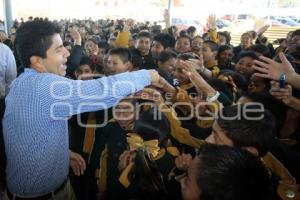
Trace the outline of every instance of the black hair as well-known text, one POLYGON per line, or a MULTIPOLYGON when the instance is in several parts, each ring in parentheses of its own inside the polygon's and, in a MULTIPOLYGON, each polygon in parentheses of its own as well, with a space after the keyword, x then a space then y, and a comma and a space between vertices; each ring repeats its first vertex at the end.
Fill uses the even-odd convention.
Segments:
POLYGON ((158 61, 162 63, 164 63, 168 61, 168 60, 172 58, 176 58, 177 56, 177 54, 175 52, 171 51, 164 51, 160 53, 158 57, 158 61))
POLYGON ((252 100, 254 102, 258 102, 264 105, 264 107, 275 117, 276 133, 278 136, 279 132, 285 123, 286 115, 286 110, 287 112, 286 106, 281 102, 283 101, 278 100, 268 93, 269 94, 263 94, 247 92, 242 95, 242 96, 252 100))
POLYGON ((249 105, 247 104, 239 104, 236 106, 231 106, 225 107, 219 112, 219 116, 217 120, 218 125, 223 129, 227 137, 231 139, 235 147, 255 147, 258 151, 259 156, 264 156, 270 149, 272 140, 274 136, 275 127, 274 118, 265 108, 260 105, 256 104, 249 105))
POLYGON ((48 21, 37 20, 31 21, 23 23, 17 30, 16 35, 16 51, 22 66, 25 67, 29 67, 31 64, 30 58, 33 56, 38 56, 42 58, 46 58, 47 54, 46 53, 52 44, 52 38, 55 34, 59 34, 61 30, 57 25, 48 21))
POLYGON ((179 39, 183 38, 187 38, 190 42, 191 40, 191 39, 188 35, 184 34, 183 34, 178 37, 177 38, 176 43, 179 39))
POLYGON ((260 44, 257 44, 253 45, 248 49, 262 55, 269 58, 272 58, 270 50, 266 45, 260 44))
POLYGON ((146 31, 142 31, 138 33, 137 38, 138 39, 142 37, 145 37, 150 39, 151 41, 151 37, 152 38, 150 33, 146 31))
POLYGON ((214 53, 214 51, 218 51, 219 50, 219 46, 216 42, 209 40, 208 41, 204 41, 204 44, 208 44, 212 52, 213 51, 214 53))
POLYGON ((185 60, 193 59, 197 59, 197 55, 193 53, 181 53, 183 54, 178 54, 177 57, 177 59, 182 60, 186 61, 185 60))
POLYGON ((291 38, 293 38, 295 36, 300 36, 300 29, 296 29, 298 30, 293 31, 291 38))
POLYGON ((219 46, 217 57, 223 52, 227 50, 233 50, 233 47, 227 44, 225 45, 223 45, 219 46))
POLYGON ((197 166, 197 184, 201 192, 200 197, 201 200, 220 200, 218 199, 227 200, 270 200, 273 192, 271 181, 267 169, 259 159, 245 150, 219 145, 205 144, 199 150, 197 166))
POLYGON ((156 41, 160 43, 164 48, 164 49, 169 48, 174 48, 175 42, 175 40, 170 34, 166 33, 161 33, 157 34, 155 37, 154 35, 153 41, 156 41))
POLYGON ((189 26, 191 27, 187 27, 189 28, 185 31, 188 33, 192 33, 196 31, 196 28, 193 26, 189 26))
POLYGON ((143 61, 141 56, 140 51, 134 48, 135 49, 130 49, 131 55, 131 64, 132 64, 134 68, 139 68, 143 65, 142 64, 143 61))
POLYGON ((234 82, 238 88, 239 89, 240 89, 244 91, 248 90, 247 89, 248 83, 247 84, 247 79, 241 74, 237 72, 230 70, 221 70, 220 75, 229 76, 231 76, 234 82))
MULTIPOLYGON (((134 166, 130 174, 131 191, 134 193, 133 196, 143 199, 153 199, 161 197, 166 195, 166 190, 164 182, 163 177, 157 165, 153 159, 143 148, 138 148, 136 156, 134 160, 134 166)), ((148 110, 141 113, 139 119, 135 123, 133 131, 138 134, 146 141, 156 139, 159 141, 159 146, 163 147, 166 140, 170 131, 170 126, 167 119, 163 114, 161 120, 155 119, 157 115, 156 111, 153 108, 148 110)))
POLYGON ((131 61, 131 53, 129 49, 128 48, 124 48, 120 47, 121 48, 114 48, 109 50, 108 54, 111 55, 118 55, 123 62, 123 63, 127 63, 127 62, 131 61))
POLYGON ((249 57, 253 59, 258 59, 258 55, 253 51, 241 51, 241 52, 238 57, 237 62, 242 58, 247 57, 249 57))
POLYGON ((108 45, 107 41, 102 41, 104 40, 100 41, 98 44, 98 47, 101 48, 105 49, 105 52, 106 54, 109 48, 109 43, 108 45))
POLYGON ((230 44, 231 40, 231 37, 229 32, 225 31, 221 32, 218 32, 218 35, 220 35, 224 36, 226 40, 226 44, 230 44))
POLYGON ((81 65, 87 65, 92 69, 90 70, 94 71, 96 67, 94 63, 92 61, 88 56, 83 56, 80 61, 79 65, 77 69, 78 70, 81 65))

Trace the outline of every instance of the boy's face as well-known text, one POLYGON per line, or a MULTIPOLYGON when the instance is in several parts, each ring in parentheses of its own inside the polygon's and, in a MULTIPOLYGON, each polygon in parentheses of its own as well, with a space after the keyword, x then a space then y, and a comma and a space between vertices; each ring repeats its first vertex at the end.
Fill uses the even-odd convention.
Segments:
POLYGON ((252 68, 252 66, 254 63, 254 59, 250 57, 244 57, 242 58, 237 62, 235 66, 235 70, 240 73, 247 77, 250 77, 251 75, 254 71, 252 68))
POLYGON ((243 35, 241 38, 241 44, 246 47, 247 47, 251 46, 251 42, 252 42, 250 37, 247 35, 243 35))
POLYGON ((120 126, 126 130, 133 130, 135 119, 136 121, 136 106, 131 103, 125 100, 121 100, 116 106, 113 113, 114 118, 120 125, 120 126))
POLYGON ((198 156, 196 156, 191 162, 187 170, 187 175, 181 182, 181 191, 183 200, 200 200, 201 192, 201 190, 198 185, 197 181, 199 166, 201 162, 198 156))
POLYGON ((223 35, 218 34, 217 38, 218 40, 218 44, 221 45, 225 45, 226 43, 226 37, 223 35))
POLYGON ((218 64, 220 67, 224 67, 228 66, 231 62, 233 57, 233 53, 232 49, 228 49, 223 51, 219 54, 218 59, 218 64))
POLYGON ((175 47, 175 51, 179 53, 186 53, 190 51, 190 40, 187 38, 179 38, 176 42, 175 47))
POLYGON ((121 73, 129 71, 129 62, 125 63, 122 60, 119 55, 115 55, 113 54, 108 56, 107 64, 105 66, 105 71, 107 75, 112 75, 121 73))
POLYGON ((202 49, 203 45, 203 39, 198 37, 194 39, 193 38, 191 46, 193 51, 200 51, 202 49))
POLYGON ((190 83, 190 79, 189 78, 183 71, 183 67, 180 65, 179 60, 176 60, 175 65, 175 69, 173 73, 173 77, 178 80, 180 86, 190 83))
POLYGON ((151 50, 152 57, 156 59, 158 58, 160 53, 164 51, 164 47, 161 43, 157 41, 153 41, 152 45, 151 50))
POLYGON ((141 37, 137 40, 136 44, 136 48, 140 51, 141 55, 148 55, 150 50, 151 44, 150 38, 146 37, 141 37))
POLYGON ((233 142, 230 138, 229 139, 226 135, 223 129, 219 126, 217 122, 215 120, 214 124, 213 122, 212 133, 204 140, 208 143, 219 145, 225 145, 234 147, 233 142))
POLYGON ((170 59, 163 63, 159 62, 158 61, 158 65, 159 69, 160 69, 168 73, 168 74, 172 74, 174 72, 175 60, 176 62, 175 58, 170 58, 170 59))
POLYGON ((86 41, 85 45, 85 49, 88 55, 90 56, 94 55, 92 56, 96 56, 97 55, 99 50, 98 45, 93 42, 94 41, 89 40, 87 41, 86 41))
POLYGON ((214 61, 217 53, 216 51, 212 51, 209 45, 210 44, 204 43, 203 46, 203 52, 202 50, 203 54, 203 58, 204 62, 213 61, 214 61))
POLYGON ((266 92, 267 88, 267 84, 265 83, 264 79, 253 75, 251 77, 251 81, 248 87, 248 91, 252 93, 255 93, 266 92))
POLYGON ((85 64, 84 65, 80 65, 78 69, 75 74, 75 75, 78 81, 79 80, 89 80, 93 79, 93 73, 94 75, 93 71, 89 65, 85 64))
POLYGON ((57 75, 64 76, 66 75, 66 70, 67 66, 66 65, 67 59, 70 54, 68 50, 63 46, 63 43, 61 38, 59 34, 54 34, 52 37, 52 43, 50 47, 46 52, 46 58, 44 58, 38 57, 38 58, 33 67, 36 68, 35 66, 39 67, 38 68, 38 71, 52 73, 57 75))

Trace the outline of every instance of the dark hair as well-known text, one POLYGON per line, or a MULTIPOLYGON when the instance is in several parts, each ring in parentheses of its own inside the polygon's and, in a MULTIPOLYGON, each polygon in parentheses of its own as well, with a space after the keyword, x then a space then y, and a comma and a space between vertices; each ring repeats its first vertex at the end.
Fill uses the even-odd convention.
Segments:
POLYGON ((190 42, 191 40, 191 39, 188 35, 184 34, 183 34, 179 36, 178 35, 176 42, 180 39, 183 38, 187 38, 190 42))
POLYGON ((196 31, 196 28, 193 26, 189 26, 191 27, 187 27, 189 28, 185 31, 188 33, 192 33, 196 31))
POLYGON ((248 152, 244 150, 225 146, 206 144, 199 148, 197 172, 197 182, 198 186, 201 191, 201 200, 220 200, 218 199, 227 200, 270 200, 273 192, 270 178, 266 168, 259 159, 248 152))
POLYGON ((177 54, 175 52, 171 51, 164 51, 160 53, 158 57, 158 61, 162 63, 164 63, 168 61, 168 60, 172 58, 176 58, 177 56, 177 54))
POLYGON ((131 55, 131 64, 132 64, 134 68, 139 68, 143 65, 142 64, 143 61, 141 56, 140 51, 134 48, 135 49, 130 49, 131 55))
POLYGON ((223 45, 219 46, 218 51, 217 57, 223 52, 227 50, 233 50, 232 46, 225 44, 227 45, 223 45))
POLYGON ((123 62, 123 63, 127 63, 127 62, 131 61, 131 53, 129 49, 127 48, 123 48, 119 47, 121 48, 114 48, 109 50, 108 54, 111 55, 118 55, 123 62))
POLYGON ((229 76, 231 76, 234 82, 238 88, 244 91, 248 90, 247 89, 248 83, 247 84, 247 79, 241 74, 237 72, 230 70, 221 70, 220 75, 229 76))
POLYGON ((94 71, 96 67, 93 63, 91 59, 87 56, 83 56, 80 61, 80 63, 78 67, 77 66, 77 71, 81 65, 87 65, 92 69, 90 70, 94 71))
POLYGON ((293 38, 295 36, 300 36, 300 29, 296 29, 298 30, 293 31, 291 38, 293 38))
POLYGON ((249 57, 253 59, 258 59, 258 58, 257 54, 253 51, 241 51, 241 52, 238 57, 237 62, 242 58, 247 57, 249 57))
POLYGON ((216 42, 209 40, 208 41, 204 41, 204 44, 208 44, 212 52, 213 51, 218 51, 219 50, 219 46, 216 42))
POLYGON ((98 47, 101 48, 105 49, 105 52, 106 54, 109 48, 109 43, 108 45, 107 41, 101 41, 98 43, 98 47))
POLYGON ((177 59, 182 60, 186 61, 185 60, 193 59, 197 59, 197 55, 196 55, 193 53, 181 53, 183 54, 178 54, 177 57, 177 59))
MULTIPOLYGON (((133 195, 143 199, 154 199, 166 195, 166 189, 164 184, 163 177, 157 165, 150 155, 141 148, 138 148, 136 156, 134 162, 134 166, 130 174, 131 181, 131 187, 134 193, 133 195)), ((156 139, 159 141, 159 146, 163 147, 170 131, 170 126, 167 119, 163 114, 161 120, 156 119, 157 115, 156 111, 153 108, 148 110, 141 113, 139 119, 135 122, 135 126, 133 131, 138 134, 146 141, 156 139)))
POLYGON ((152 38, 150 33, 146 31, 142 31, 138 33, 137 38, 138 39, 142 38, 140 37, 145 37, 150 39, 151 41, 151 37, 152 38))
POLYGON ((23 24, 17 29, 16 36, 16 46, 17 54, 21 63, 22 67, 29 67, 31 64, 30 58, 33 56, 38 56, 42 58, 46 58, 46 53, 52 44, 52 39, 53 35, 60 33, 60 28, 55 24, 48 21, 37 20, 33 21, 30 21, 23 24))
POLYGON ((270 146, 274 135, 274 127, 275 129, 274 117, 270 113, 270 112, 264 109, 261 112, 261 106, 257 105, 240 104, 237 106, 231 106, 225 107, 220 111, 219 116, 217 120, 218 125, 223 129, 227 137, 231 139, 235 147, 247 147, 251 146, 256 148, 258 150, 259 156, 263 156, 270 150, 270 146), (255 110, 257 112, 252 112, 255 110))
POLYGON ((218 35, 220 35, 224 36, 226 40, 226 44, 230 44, 231 40, 231 37, 229 32, 225 31, 223 32, 218 32, 218 35))
POLYGON ((252 45, 249 49, 250 50, 258 53, 259 54, 260 54, 266 57, 270 58, 272 57, 271 54, 270 50, 266 45, 260 44, 254 44, 256 45, 252 45))
POLYGON ((282 102, 282 101, 276 99, 272 96, 269 94, 263 94, 246 92, 241 96, 252 100, 253 102, 257 102, 262 103, 267 110, 271 112, 275 119, 276 130, 276 134, 279 134, 279 132, 285 123, 286 115, 286 107, 282 102))
POLYGON ((166 33, 161 33, 157 34, 155 37, 154 35, 153 41, 156 41, 160 43, 164 48, 164 49, 169 48, 174 48, 175 40, 170 34, 166 33))

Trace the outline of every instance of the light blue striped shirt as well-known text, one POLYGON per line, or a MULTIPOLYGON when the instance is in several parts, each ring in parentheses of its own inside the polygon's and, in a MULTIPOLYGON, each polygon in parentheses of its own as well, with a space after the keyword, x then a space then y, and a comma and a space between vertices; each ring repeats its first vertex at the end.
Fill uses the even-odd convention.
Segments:
POLYGON ((50 192, 58 188, 68 176, 69 164, 69 151, 67 123, 67 118, 72 115, 87 112, 108 108, 112 106, 125 96, 138 91, 149 85, 151 81, 150 75, 146 70, 142 70, 135 72, 119 74, 114 76, 92 80, 84 81, 71 80, 51 73, 39 73, 34 70, 29 68, 12 83, 10 91, 6 99, 6 109, 3 121, 4 138, 7 157, 7 182, 9 190, 17 195, 26 197, 39 196, 50 192))

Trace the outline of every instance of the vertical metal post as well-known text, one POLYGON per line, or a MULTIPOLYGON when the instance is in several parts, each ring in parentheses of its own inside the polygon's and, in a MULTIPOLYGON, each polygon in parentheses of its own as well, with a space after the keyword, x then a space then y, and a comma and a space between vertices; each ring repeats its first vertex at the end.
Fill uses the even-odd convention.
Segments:
POLYGON ((169 24, 172 25, 172 16, 171 11, 173 0, 168 0, 168 10, 170 17, 169 21, 170 19, 169 24))
POLYGON ((10 30, 13 25, 12 13, 11 4, 11 0, 3 0, 4 15, 5 31, 8 35, 10 32, 10 30))

